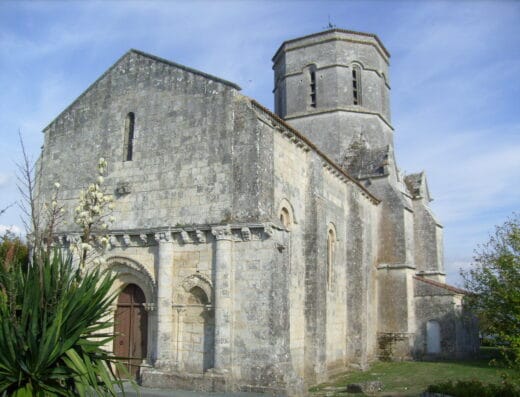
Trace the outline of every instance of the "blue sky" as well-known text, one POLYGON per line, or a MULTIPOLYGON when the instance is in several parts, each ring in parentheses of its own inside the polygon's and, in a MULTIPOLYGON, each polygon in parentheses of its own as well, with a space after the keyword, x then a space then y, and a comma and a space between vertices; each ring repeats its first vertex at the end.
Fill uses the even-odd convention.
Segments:
MULTIPOLYGON (((426 171, 434 200, 432 207, 445 228, 445 256, 448 281, 459 284, 458 269, 469 266, 475 246, 486 241, 494 225, 502 223, 512 212, 520 209, 520 1, 295 1, 146 1, 80 2, 43 1, 25 2, 0 0, 0 209, 17 199, 15 164, 20 158, 17 134, 21 131, 32 158, 37 158, 43 137, 41 130, 129 48, 136 48, 235 82, 243 88, 243 93, 271 108, 273 83, 271 57, 284 40, 323 30, 329 21, 341 28, 376 33, 392 55, 390 72, 392 113, 398 164, 404 172, 426 171)), ((0 218, 0 224, 21 227, 18 209, 12 208, 0 218)))

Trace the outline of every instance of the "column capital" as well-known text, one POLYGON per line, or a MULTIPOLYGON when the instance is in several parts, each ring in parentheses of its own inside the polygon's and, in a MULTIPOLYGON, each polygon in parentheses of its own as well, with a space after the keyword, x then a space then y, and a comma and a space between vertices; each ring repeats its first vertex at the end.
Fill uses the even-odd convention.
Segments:
POLYGON ((155 233, 155 240, 159 243, 165 243, 170 242, 173 240, 172 237, 172 233, 169 231, 165 232, 163 232, 155 233))
POLYGON ((223 226, 216 226, 211 229, 212 234, 215 236, 216 240, 233 240, 233 236, 230 225, 225 225, 223 226))

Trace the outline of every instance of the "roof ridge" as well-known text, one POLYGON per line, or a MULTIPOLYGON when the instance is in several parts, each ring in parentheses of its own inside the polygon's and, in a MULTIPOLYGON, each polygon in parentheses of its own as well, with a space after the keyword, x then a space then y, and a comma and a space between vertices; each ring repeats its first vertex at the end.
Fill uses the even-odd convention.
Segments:
POLYGON ((423 276, 419 276, 415 275, 417 276, 413 276, 414 279, 439 287, 458 294, 468 295, 470 292, 466 290, 455 287, 451 285, 426 278, 423 276))
POLYGON ((235 83, 210 74, 172 61, 143 51, 131 48, 128 52, 132 52, 137 54, 165 64, 179 68, 184 70, 210 79, 232 87, 233 89, 241 90, 241 87, 235 83))

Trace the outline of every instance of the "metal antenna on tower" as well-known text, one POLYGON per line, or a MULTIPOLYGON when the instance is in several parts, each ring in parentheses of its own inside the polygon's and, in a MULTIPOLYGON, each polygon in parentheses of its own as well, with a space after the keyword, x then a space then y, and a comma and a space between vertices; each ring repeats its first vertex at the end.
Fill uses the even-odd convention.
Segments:
POLYGON ((331 22, 331 19, 329 14, 328 16, 328 25, 324 28, 327 29, 331 29, 336 28, 336 25, 331 22))

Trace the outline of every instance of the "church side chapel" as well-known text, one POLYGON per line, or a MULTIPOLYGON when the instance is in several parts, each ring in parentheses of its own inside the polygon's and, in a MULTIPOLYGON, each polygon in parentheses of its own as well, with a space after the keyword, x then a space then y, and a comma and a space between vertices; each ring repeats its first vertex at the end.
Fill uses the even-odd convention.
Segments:
MULTIPOLYGON (((464 356, 474 353, 478 345, 476 326, 462 305, 465 292, 444 283, 442 227, 429 206, 431 199, 425 172, 403 175, 396 164, 390 106, 389 53, 376 35, 335 28, 284 42, 273 56, 275 113, 240 93, 239 85, 137 50, 129 50, 46 128, 40 162, 42 187, 60 181, 67 215, 72 219, 75 200, 92 175, 90 171, 102 156, 109 164, 104 186, 115 196, 114 223, 109 231, 111 245, 104 264, 118 275, 114 288, 122 291, 114 308, 116 338, 112 347, 117 355, 128 356, 129 372, 147 386, 217 391, 224 390, 256 391, 303 396, 308 388, 347 368, 364 368, 377 359, 398 360, 464 356), (62 164, 74 164, 74 171, 62 164)), ((79 232, 70 221, 56 233, 60 241, 73 241, 79 232)))

